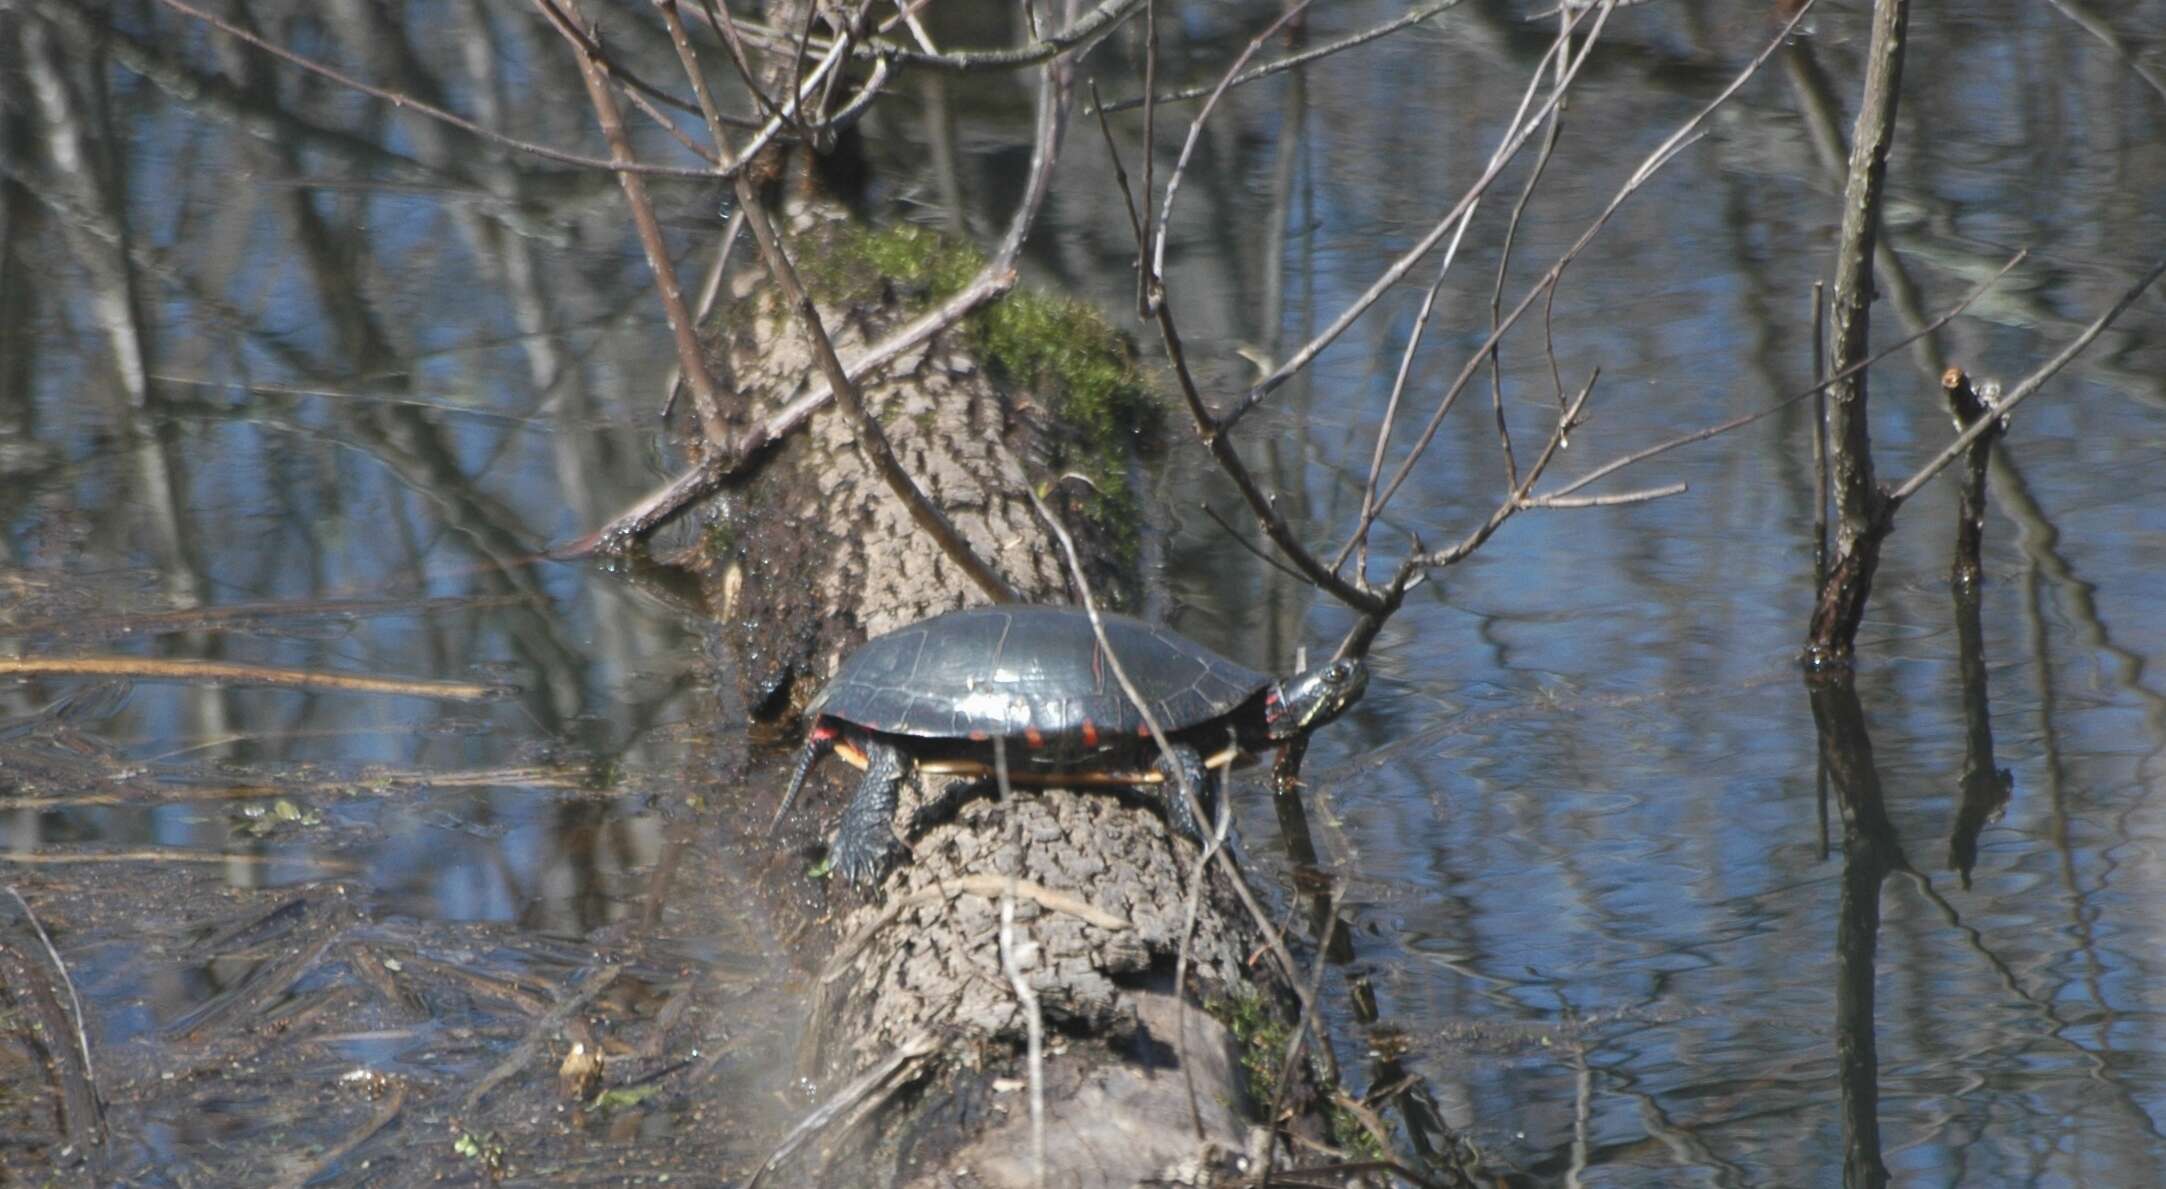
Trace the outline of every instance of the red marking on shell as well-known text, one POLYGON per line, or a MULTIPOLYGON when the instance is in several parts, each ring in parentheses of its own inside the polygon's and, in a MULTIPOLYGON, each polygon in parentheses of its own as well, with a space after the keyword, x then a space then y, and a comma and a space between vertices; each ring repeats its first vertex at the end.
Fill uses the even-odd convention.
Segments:
POLYGON ((1024 740, 1029 747, 1035 749, 1042 748, 1046 742, 1041 731, 1034 727, 1026 727, 1024 734, 1024 740))
POLYGON ((973 729, 968 732, 968 738, 973 741, 980 742, 986 741, 989 737, 988 733, 981 729, 973 729))
POLYGON ((1086 747, 1095 748, 1099 745, 1099 733, 1094 722, 1086 718, 1081 725, 1081 737, 1086 747))
POLYGON ((1136 733, 1139 738, 1148 738, 1150 735, 1150 728, 1147 724, 1137 726, 1136 733))
POLYGON ((829 743, 839 737, 840 731, 831 721, 823 720, 816 725, 811 733, 811 740, 821 743, 829 743))

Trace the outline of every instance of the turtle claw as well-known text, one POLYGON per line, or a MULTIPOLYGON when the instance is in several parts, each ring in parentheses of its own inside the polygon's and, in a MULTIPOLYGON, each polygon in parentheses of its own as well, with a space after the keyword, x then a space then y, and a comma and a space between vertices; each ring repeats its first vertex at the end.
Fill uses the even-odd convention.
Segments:
POLYGON ((876 884, 900 848, 894 839, 893 822, 898 803, 898 787, 906 767, 902 754, 888 742, 869 737, 861 744, 868 761, 863 780, 844 813, 831 854, 833 869, 847 881, 860 887, 876 884))
POLYGON ((833 872, 852 885, 862 888, 874 886, 887 871, 899 849, 893 842, 883 843, 876 837, 868 839, 852 833, 846 828, 838 836, 830 858, 833 872))

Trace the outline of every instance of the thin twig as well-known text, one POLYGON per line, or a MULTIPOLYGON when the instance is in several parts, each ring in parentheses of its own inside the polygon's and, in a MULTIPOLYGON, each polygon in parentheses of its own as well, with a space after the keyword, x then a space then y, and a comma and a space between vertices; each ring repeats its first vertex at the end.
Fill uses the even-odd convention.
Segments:
MULTIPOLYGON (((1239 74, 1231 80, 1231 86, 1237 88, 1381 38, 1407 27, 1424 22, 1460 4, 1464 0, 1442 0, 1413 10, 1401 16, 1327 44, 1277 59, 1239 74)), ((1094 114, 1115 113, 1144 106, 1148 103, 1166 104, 1201 98, 1211 93, 1212 87, 1197 86, 1149 98, 1152 89, 1146 81, 1146 95, 1100 104, 1094 94, 1094 114)))
MULTIPOLYGON (((1166 230, 1161 225, 1151 241, 1138 242, 1139 266, 1146 270, 1147 290, 1146 312, 1155 318, 1173 373, 1199 438, 1222 470, 1242 494, 1269 539, 1309 581, 1365 614, 1381 614, 1385 607, 1374 593, 1334 572, 1306 549, 1271 497, 1262 490, 1235 447, 1225 424, 1212 412, 1203 397, 1185 351, 1165 289, 1164 278, 1152 262, 1161 259, 1166 230)), ((1214 104, 1207 102, 1192 124, 1187 144, 1191 149, 1214 104)), ((1166 212, 1169 216, 1179 170, 1177 165, 1175 178, 1168 185, 1166 212)), ((1243 59, 1260 45, 1260 38, 1249 45, 1243 59)), ((1220 81, 1231 78, 1231 69, 1220 81)))
MULTIPOLYGON (((1275 1126, 1292 1085, 1292 1074, 1311 1029, 1319 1026, 1313 1014, 1330 950, 1329 930, 1339 927, 1337 915, 1345 892, 1344 880, 1333 880, 1326 910, 1319 917, 1326 934, 1315 939, 1316 952, 1302 1011, 1282 1056, 1269 1110, 1265 1116, 1266 1126, 1275 1126)), ((1276 1144, 1266 1159, 1265 1177, 1267 1182, 1275 1160, 1276 1144)))
MULTIPOLYGON (((1044 1041, 1043 1018, 1036 992, 1031 988, 1022 966, 1036 957, 1039 947, 1035 942, 1016 943, 1015 935, 1015 897, 1012 886, 1016 881, 1012 874, 1008 881, 1011 886, 1000 898, 1000 925, 998 941, 1002 967, 1024 1013, 1027 1033, 1027 1064, 1032 1147, 1033 1182, 1037 1189, 1044 1189, 1046 1179, 1045 1108, 1043 1078, 1043 1057, 1044 1041)), ((1004 749, 996 747, 996 756, 1003 775, 1006 767, 1004 749)))
MULTIPOLYGON (((1451 399, 1470 382, 1490 347, 1515 325, 1539 297, 1560 282, 1565 271, 1606 226, 1623 204, 1684 149, 1698 140, 1698 128, 1757 72, 1771 54, 1786 42, 1789 31, 1813 7, 1808 0, 1792 18, 1730 82, 1641 161, 1602 210, 1467 359, 1413 447, 1400 464, 1372 510, 1356 528, 1338 554, 1342 559, 1413 471, 1435 435, 1451 399)), ((1590 51, 1599 27, 1589 33, 1589 46, 1574 59, 1574 72, 1590 51)), ((1605 0, 1599 12, 1606 14, 1614 5, 1614 0, 1605 0)), ((1568 415, 1560 420, 1560 430, 1577 418, 1568 415)), ((1479 534, 1484 537, 1495 528, 1492 524, 1479 534)), ((1552 106, 1562 95, 1551 98, 1552 106)))
POLYGON ((86 1029, 83 1007, 71 974, 34 909, 13 884, 8 884, 5 889, 21 908, 49 958, 58 972, 69 999, 77 1049, 82 1065, 82 1072, 88 1086, 93 1110, 99 1117, 92 1121, 102 1128, 102 1103, 95 1092, 96 1076, 86 1029))
MULTIPOLYGON (((636 173, 619 170, 617 174, 672 334, 679 367, 690 386, 704 441, 711 450, 725 450, 734 437, 723 414, 721 385, 708 366, 695 321, 685 306, 674 263, 643 181, 636 173)), ((618 165, 634 162, 633 150, 608 82, 607 62, 588 48, 593 42, 579 26, 587 20, 572 0, 535 0, 547 19, 572 46, 593 110, 618 165)), ((717 151, 728 164, 728 149, 715 123, 717 151)))
POLYGON ((407 1083, 399 1082, 394 1084, 377 1108, 363 1124, 343 1137, 306 1166, 278 1183, 281 1189, 300 1189, 332 1169, 358 1148, 394 1122, 403 1111, 409 1089, 407 1083))
MULTIPOLYGON (((667 114, 660 111, 645 95, 653 89, 628 72, 614 59, 609 57, 596 37, 592 36, 559 7, 559 0, 536 0, 554 26, 574 39, 583 54, 607 63, 607 72, 633 104, 671 137, 695 156, 713 165, 720 166, 718 152, 726 151, 726 144, 718 134, 713 139, 713 147, 702 145, 691 139, 667 114)), ((676 106, 684 107, 682 100, 671 100, 676 106)), ((719 131, 719 119, 714 125, 719 131)))
POLYGON ((458 701, 483 701, 501 698, 509 692, 506 686, 427 679, 384 678, 316 670, 194 659, 96 655, 90 656, 0 658, 0 677, 98 677, 136 680, 229 683, 360 693, 399 695, 458 701))
MULTIPOLYGON (((891 56, 900 64, 958 73, 1036 65, 1091 42, 1108 33, 1131 14, 1142 0, 1106 0, 1067 27, 1019 47, 951 50, 931 54, 887 41, 877 41, 858 48, 858 57, 891 56)), ((810 49, 828 48, 815 41, 810 49)))
POLYGON ((1275 569, 1283 575, 1296 582, 1307 581, 1304 576, 1248 540, 1207 502, 1199 506, 1203 513, 1225 532, 1233 541, 1259 560, 1275 569))
MULTIPOLYGON (((1202 130, 1233 77, 1267 40, 1308 8, 1310 0, 1299 0, 1287 8, 1273 23, 1251 40, 1222 77, 1193 120, 1168 180, 1155 230, 1147 226, 1145 231, 1153 232, 1148 273, 1151 280, 1151 302, 1164 301, 1164 255, 1175 202, 1182 178, 1200 140, 1202 130)), ((1148 171, 1145 178, 1146 194, 1151 183, 1148 171)), ((1146 169, 1151 158, 1146 147, 1146 169)))
POLYGON ((1825 282, 1817 279, 1812 286, 1812 361, 1814 405, 1811 432, 1811 454, 1813 473, 1814 508, 1813 529, 1815 590, 1824 585, 1826 579, 1828 539, 1828 523, 1827 518, 1829 485, 1826 433, 1826 412, 1827 358, 1825 352, 1826 307, 1824 294, 1825 282))
MULTIPOLYGON (((725 6, 719 5, 713 0, 701 0, 703 14, 711 26, 720 33, 743 82, 760 109, 772 117, 780 118, 780 108, 768 94, 750 64, 734 19, 725 6)), ((675 8, 675 0, 665 0, 670 8, 675 8)))
POLYGON ((909 1083, 915 1072, 939 1047, 934 1035, 930 1030, 915 1034, 879 1063, 849 1083, 793 1127, 746 1183, 745 1189, 755 1189, 805 1142, 826 1127, 839 1115, 864 1101, 892 1094, 909 1083))
MULTIPOLYGON (((1177 785, 1164 794, 1184 801, 1190 821, 1204 821, 1200 790, 1193 788, 1185 764, 1175 762, 1171 745, 1150 704, 1130 678, 1118 654, 1107 637, 1096 602, 1069 533, 1034 492, 1026 489, 1033 506, 1061 546, 1080 603, 1089 619, 1100 654, 1106 658, 1121 689, 1137 711, 1177 785)), ((1176 1049, 1183 1075, 1195 1135, 1200 1140, 1206 1136, 1191 1062, 1188 1058, 1189 1020, 1185 981, 1194 922, 1199 911, 1201 886, 1213 853, 1222 846, 1230 821, 1230 799, 1221 792, 1213 832, 1202 842, 1202 852, 1192 868, 1185 902, 1184 925, 1177 951, 1174 992, 1178 1020, 1176 1049)))
MULTIPOLYGON (((963 289, 842 368, 853 382, 908 352, 1014 287, 1019 277, 1014 264, 1047 195, 1067 105, 1068 71, 1064 62, 1057 77, 1049 68, 1041 81, 1031 175, 996 254, 963 289)), ((599 550, 612 551, 651 535, 717 487, 763 445, 789 434, 835 395, 832 383, 823 383, 788 404, 717 454, 669 481, 594 532, 550 551, 553 558, 580 557, 599 550)), ((739 195, 738 215, 750 210, 739 195)), ((745 152, 757 151, 758 139, 745 152)))
POLYGON ((462 1100, 460 1110, 462 1114, 471 1114, 490 1091, 525 1068, 568 1020, 583 1009, 612 984, 622 971, 622 965, 611 964, 596 968, 536 1022, 516 1048, 480 1078, 462 1100))
MULTIPOLYGON (((1124 164, 1103 109, 1098 112, 1098 123, 1104 139, 1117 186, 1123 198, 1135 241, 1139 244, 1149 243, 1149 237, 1142 225, 1142 219, 1124 164)), ((1097 83, 1093 80, 1089 83, 1094 103, 1098 101, 1097 83)), ((1138 309, 1142 309, 1140 295, 1138 309)), ((1146 161, 1149 155, 1146 150, 1146 161)))
MULTIPOLYGON (((1310 1001, 1300 985, 1298 968, 1281 935, 1250 888, 1232 852, 1223 845, 1231 824, 1230 795, 1221 795, 1213 829, 1191 873, 1182 943, 1177 955, 1175 992, 1181 1021, 1178 1044, 1188 1089, 1192 1120, 1199 1138, 1204 1132, 1190 1064, 1185 1058, 1187 1038, 1187 1003, 1183 983, 1188 941, 1198 909, 1203 874, 1215 858, 1227 883, 1250 916, 1285 979, 1306 1006, 1310 1001)), ((1067 532, 1031 492, 1033 503, 1061 545, 1101 651, 1108 658, 1117 680, 1143 717, 1162 756, 1171 755, 1166 737, 1134 685, 1129 681, 1106 637, 1076 551, 1067 532)), ((1336 1087, 1340 1070, 1328 1038, 1319 1035, 1315 1057, 1323 1069, 1321 1079, 1336 1087)), ((1179 764, 1170 764, 1179 779, 1179 793, 1189 805, 1193 820, 1202 821, 1200 800, 1179 764)))
POLYGON ((2043 384, 2071 361, 2166 271, 2166 258, 2162 258, 2152 266, 2064 348, 2005 393, 1996 404, 1997 416, 1981 419, 1962 432, 1937 455, 1886 496, 1889 505, 1899 505, 1939 472, 1958 458, 1976 439, 1993 430, 1994 425, 2016 405, 2037 392, 2043 384))
POLYGON ((1891 343, 1875 354, 1818 381, 1810 388, 1791 394, 1759 410, 1676 437, 1601 465, 1547 494, 1549 498, 1566 496, 1610 474, 1660 454, 1731 432, 1771 416, 1799 402, 1823 393, 1828 385, 1873 365, 1917 340, 1936 331, 1961 313, 1982 296, 2003 276, 2028 255, 2026 249, 2012 257, 1996 272, 1982 281, 1947 311, 1912 334, 1891 343))
POLYGON ((384 101, 400 109, 414 111, 481 138, 516 151, 575 166, 620 172, 629 171, 652 176, 710 178, 717 176, 712 168, 691 168, 650 165, 620 165, 613 161, 577 154, 503 134, 409 95, 378 87, 289 50, 231 22, 179 0, 157 0, 162 4, 302 69, 384 101))
MULTIPOLYGON (((1438 297, 1478 206, 1467 204, 1441 257, 1435 279, 1425 294, 1404 348, 1375 441, 1362 495, 1362 524, 1372 524, 1379 478, 1400 405, 1438 297)), ((1515 148, 1520 128, 1539 89, 1544 68, 1554 59, 1562 86, 1571 25, 1566 21, 1544 58, 1531 73, 1518 106, 1489 162, 1494 169, 1515 148)), ((1501 250, 1491 301, 1492 329, 1501 315, 1501 296, 1516 229, 1524 209, 1540 179, 1556 141, 1557 118, 1552 113, 1542 149, 1510 217, 1501 250)), ((1496 419, 1506 465, 1508 490, 1518 485, 1517 468, 1503 411, 1498 341, 1494 336, 1488 354, 1496 419)), ((1355 572, 1360 581, 1367 581, 1369 535, 1366 531, 1348 542, 1359 553, 1355 572)), ((1349 550, 1343 547, 1330 564, 1335 572, 1345 564, 1349 550)), ((1456 392, 1447 401, 1456 403, 1456 392)))
MULTIPOLYGON (((730 450, 709 459, 671 479, 594 532, 551 550, 550 557, 572 559, 600 550, 613 550, 654 533, 736 472, 756 449, 793 431, 832 398, 832 389, 822 382, 757 425, 730 450)), ((1016 285, 1018 273, 995 259, 960 293, 918 318, 849 364, 845 372, 856 380, 903 355, 964 318, 982 304, 1002 296, 1016 285)))
POLYGON ((1222 417, 1222 425, 1229 430, 1278 387, 1310 363, 1402 279, 1450 231, 1500 174, 1503 160, 1508 160, 1550 115, 1593 52, 1603 26, 1614 6, 1614 0, 1606 0, 1590 14, 1594 24, 1587 34, 1584 47, 1572 59, 1565 76, 1542 106, 1524 122, 1519 136, 1506 138, 1509 152, 1485 170, 1435 226, 1405 252, 1327 326, 1256 385, 1222 417))
POLYGON ((912 519, 981 592, 994 602, 1015 602, 1017 595, 1006 579, 985 560, 903 467, 883 429, 865 404, 860 389, 845 371, 815 304, 803 284, 779 234, 766 213, 752 179, 741 173, 735 181, 738 202, 744 209, 771 277, 781 289, 839 405, 851 422, 861 451, 912 519))
POLYGON ((1550 509, 1554 510, 1617 506, 1642 503, 1685 493, 1690 485, 1680 481, 1652 488, 1593 496, 1575 497, 1548 495, 1531 496, 1522 501, 1522 507, 1530 509, 1550 509))
MULTIPOLYGON (((1493 535, 1514 513, 1529 507, 1531 490, 1579 423, 1600 375, 1598 368, 1562 414, 1542 450, 1528 468, 1520 485, 1509 493, 1484 523, 1451 548, 1424 555, 1418 548, 1409 555, 1410 559, 1418 558, 1421 566, 1438 567, 1450 565, 1470 554, 1493 535)), ((1411 579, 1403 570, 1401 579, 1411 579)))
POLYGON ((232 851, 193 850, 178 848, 134 848, 123 850, 91 851, 31 851, 11 850, 0 854, 0 865, 49 866, 112 863, 140 863, 213 864, 222 866, 286 864, 324 874, 349 874, 361 869, 361 865, 350 860, 232 851))
MULTIPOLYGON (((1152 203, 1155 197, 1155 154, 1157 109, 1155 95, 1159 50, 1157 8, 1155 0, 1148 0, 1145 7, 1144 52, 1144 123, 1140 156, 1142 167, 1142 221, 1137 233, 1136 284, 1138 317, 1150 317, 1154 304, 1162 300, 1154 269, 1149 265, 1151 246, 1161 235, 1152 203)), ((1112 141, 1106 117, 1100 114, 1101 127, 1105 128, 1110 152, 1112 141)))

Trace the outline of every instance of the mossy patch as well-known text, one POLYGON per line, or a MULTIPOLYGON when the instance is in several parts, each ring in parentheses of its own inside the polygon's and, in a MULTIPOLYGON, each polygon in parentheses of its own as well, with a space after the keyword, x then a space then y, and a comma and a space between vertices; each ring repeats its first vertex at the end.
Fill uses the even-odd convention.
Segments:
MULTIPOLYGON (((1204 1008, 1229 1029, 1238 1042, 1248 1098, 1258 1112, 1268 1110, 1282 1070, 1293 1027, 1259 992, 1246 987, 1208 1000, 1204 1008)), ((1384 1159, 1388 1154, 1353 1112, 1336 1102, 1324 1103, 1324 1116, 1330 1142, 1343 1151, 1367 1159, 1384 1159)))
POLYGON ((1229 1029, 1239 1046, 1248 1096, 1256 1111, 1267 1110, 1283 1064, 1284 1053, 1291 1035, 1291 1027, 1258 992, 1248 987, 1208 1000, 1205 1009, 1229 1029))
MULTIPOLYGON (((1031 396, 1060 424, 1050 442, 1054 474, 1080 474, 1092 487, 1080 506, 1128 565, 1139 541, 1139 512, 1128 474, 1133 444, 1159 431, 1163 413, 1132 343, 1099 310, 1079 300, 1018 289, 974 312, 962 325, 970 350, 998 379, 1031 396)), ((957 294, 982 269, 986 258, 974 247, 921 227, 902 226, 879 230, 838 226, 801 266, 817 299, 826 302, 873 301, 891 286, 912 316, 957 294)))

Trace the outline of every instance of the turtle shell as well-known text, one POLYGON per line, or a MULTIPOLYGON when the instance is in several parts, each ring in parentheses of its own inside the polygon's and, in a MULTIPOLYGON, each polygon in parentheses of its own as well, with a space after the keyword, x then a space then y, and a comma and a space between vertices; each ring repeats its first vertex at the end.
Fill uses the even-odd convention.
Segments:
MULTIPOLYGON (((829 717, 879 732, 931 741, 1009 739, 1047 759, 1072 760, 1124 745, 1147 732, 1142 718, 1122 690, 1096 639, 1087 613, 1071 607, 1010 605, 952 611, 873 639, 847 657, 834 678, 808 708, 808 720, 829 717)), ((1101 613, 1108 642, 1165 731, 1181 731, 1232 714, 1272 681, 1175 632, 1119 614, 1101 613)))

